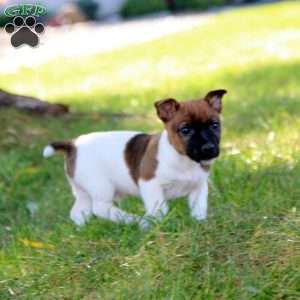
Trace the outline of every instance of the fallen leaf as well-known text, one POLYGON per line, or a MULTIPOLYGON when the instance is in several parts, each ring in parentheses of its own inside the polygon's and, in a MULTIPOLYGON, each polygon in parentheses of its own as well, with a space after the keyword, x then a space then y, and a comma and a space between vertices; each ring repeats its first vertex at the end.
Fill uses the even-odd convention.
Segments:
POLYGON ((20 240, 23 244, 23 245, 31 247, 37 249, 54 249, 54 246, 50 244, 46 244, 41 242, 29 240, 27 239, 20 239, 20 240))

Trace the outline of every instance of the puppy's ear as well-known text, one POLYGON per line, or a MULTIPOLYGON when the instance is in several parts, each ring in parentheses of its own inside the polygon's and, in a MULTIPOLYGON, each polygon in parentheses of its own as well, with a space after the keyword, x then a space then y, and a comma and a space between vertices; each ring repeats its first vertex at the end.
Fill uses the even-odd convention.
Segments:
POLYGON ((166 122, 172 119, 177 111, 179 109, 180 105, 175 99, 169 98, 170 99, 161 100, 154 103, 157 113, 157 114, 162 121, 165 122, 166 122))
POLYGON ((227 93, 227 91, 223 89, 219 89, 221 90, 215 90, 211 91, 205 96, 204 100, 208 102, 211 107, 219 113, 221 113, 222 109, 222 99, 223 95, 227 93))

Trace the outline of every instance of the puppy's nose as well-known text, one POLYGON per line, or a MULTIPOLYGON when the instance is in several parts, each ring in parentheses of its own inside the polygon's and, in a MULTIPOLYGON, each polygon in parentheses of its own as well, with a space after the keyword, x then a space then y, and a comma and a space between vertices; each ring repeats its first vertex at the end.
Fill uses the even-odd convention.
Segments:
POLYGON ((205 143, 207 144, 203 145, 201 149, 204 154, 209 154, 215 151, 215 145, 211 143, 205 143))

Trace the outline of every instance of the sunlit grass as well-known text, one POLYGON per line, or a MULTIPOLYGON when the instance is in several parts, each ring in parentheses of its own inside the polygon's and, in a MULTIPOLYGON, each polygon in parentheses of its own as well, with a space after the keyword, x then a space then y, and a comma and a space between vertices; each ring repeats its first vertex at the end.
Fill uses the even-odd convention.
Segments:
MULTIPOLYGON (((40 67, 0 76, 0 87, 15 92, 28 94, 69 104, 74 111, 86 113, 61 118, 35 117, 8 110, 0 111, 0 246, 0 299, 97 299, 97 294, 106 299, 300 299, 300 241, 299 234, 300 164, 300 101, 300 33, 299 2, 285 2, 230 11, 212 17, 209 21, 190 31, 166 37, 159 40, 77 60, 58 59, 40 67), (208 222, 198 224, 189 218, 184 200, 174 202, 166 219, 148 232, 140 232, 136 226, 125 226, 94 219, 83 229, 76 229, 68 219, 72 198, 62 170, 62 158, 58 156, 46 161, 41 158, 41 147, 52 139, 73 137, 83 133, 97 130, 140 129, 151 131, 159 130, 161 126, 154 116, 153 102, 164 97, 174 97, 181 100, 198 97, 214 88, 224 88, 229 91, 224 100, 222 155, 213 168, 210 190, 210 213, 208 222), (148 119, 107 118, 101 115, 101 111, 147 115, 148 119), (26 207, 31 202, 38 203, 38 211, 32 217, 26 207)), ((127 209, 141 214, 143 210, 141 202, 135 199, 126 199, 122 205, 127 209)))

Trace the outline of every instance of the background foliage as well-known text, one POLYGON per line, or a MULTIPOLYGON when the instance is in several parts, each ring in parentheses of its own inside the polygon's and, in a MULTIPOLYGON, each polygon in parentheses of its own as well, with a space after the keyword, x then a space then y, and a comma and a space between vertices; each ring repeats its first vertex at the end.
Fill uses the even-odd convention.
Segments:
MULTIPOLYGON (((121 11, 121 15, 124 17, 132 17, 145 14, 154 13, 167 10, 169 8, 167 4, 168 1, 162 0, 150 0, 146 1, 132 0, 127 0, 124 5, 121 11)), ((257 1, 255 0, 237 0, 239 1, 233 0, 176 0, 172 2, 174 2, 178 11, 178 12, 187 10, 190 11, 205 10, 223 6, 233 4, 252 3, 257 1)))

